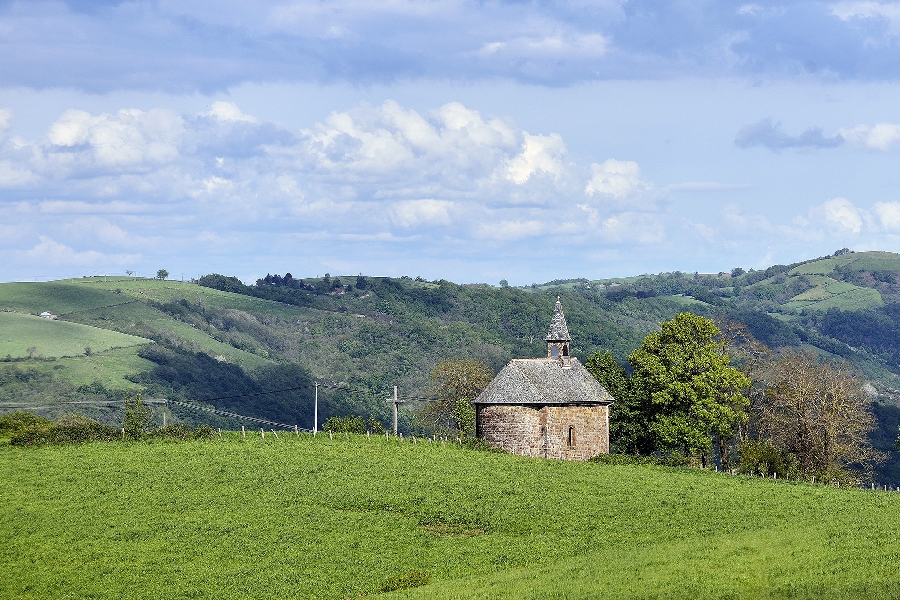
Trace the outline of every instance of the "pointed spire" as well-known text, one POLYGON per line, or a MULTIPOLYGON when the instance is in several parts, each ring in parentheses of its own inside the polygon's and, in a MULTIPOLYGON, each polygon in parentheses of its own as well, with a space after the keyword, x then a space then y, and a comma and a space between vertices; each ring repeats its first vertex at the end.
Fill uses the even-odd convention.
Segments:
POLYGON ((555 306, 554 314, 552 318, 549 330, 544 340, 550 342, 556 342, 571 341, 571 337, 569 333, 565 317, 559 296, 558 297, 555 306))

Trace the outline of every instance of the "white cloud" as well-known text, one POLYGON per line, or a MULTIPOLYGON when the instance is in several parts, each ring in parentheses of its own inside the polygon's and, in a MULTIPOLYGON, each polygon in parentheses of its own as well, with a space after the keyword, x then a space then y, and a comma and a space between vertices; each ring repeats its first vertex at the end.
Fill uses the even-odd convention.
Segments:
MULTIPOLYGON (((516 240, 528 237, 534 237, 544 233, 549 233, 544 223, 534 220, 516 220, 514 221, 504 221, 485 223, 479 224, 476 228, 476 234, 478 237, 495 240, 516 240)), ((557 233, 556 230, 551 233, 557 233)))
POLYGON ((8 108, 0 108, 0 139, 10 127, 12 120, 12 110, 8 108))
POLYGON ((60 118, 52 124, 47 133, 50 159, 59 158, 58 162, 71 167, 73 160, 80 163, 85 167, 123 167, 172 162, 178 155, 180 140, 184 132, 184 120, 174 112, 163 109, 153 109, 146 112, 136 109, 121 109, 114 115, 106 113, 96 116, 81 110, 70 109, 64 112, 60 118), (73 156, 68 148, 79 149, 73 156))
POLYGON ((29 250, 17 253, 23 258, 36 266, 106 266, 112 264, 121 265, 140 260, 140 254, 107 254, 93 250, 79 252, 68 246, 60 243, 51 238, 41 235, 39 243, 29 250))
POLYGON ((900 202, 877 202, 872 206, 872 211, 878 220, 879 224, 886 230, 896 232, 900 232, 900 202))
POLYGON ((862 230, 863 222, 863 217, 861 212, 855 205, 845 198, 840 197, 827 201, 813 210, 820 213, 828 223, 834 224, 853 233, 858 233, 862 230))
POLYGON ((600 194, 619 199, 624 198, 641 189, 643 185, 639 166, 635 161, 621 161, 611 158, 601 164, 595 163, 591 165, 593 175, 583 191, 588 195, 600 194))
POLYGON ((526 134, 521 154, 510 160, 507 169, 507 177, 518 185, 524 184, 531 177, 539 172, 542 172, 557 176, 562 175, 563 167, 560 157, 565 153, 565 146, 559 134, 552 134, 548 136, 526 134))
POLYGON ((863 125, 839 130, 839 134, 848 142, 855 145, 863 147, 869 150, 885 152, 890 151, 900 140, 900 125, 891 123, 880 123, 873 126, 863 125))
POLYGON ((891 26, 891 31, 896 34, 900 31, 900 3, 894 2, 877 2, 869 0, 860 1, 840 2, 831 5, 831 10, 834 15, 845 21, 858 18, 868 19, 879 18, 887 19, 891 26))
POLYGON ((36 183, 39 179, 29 168, 14 165, 11 161, 0 161, 0 189, 5 188, 18 188, 27 186, 36 183))
POLYGON ((235 103, 226 101, 214 101, 209 111, 203 114, 223 122, 239 122, 256 123, 259 121, 253 116, 244 114, 235 103))
POLYGON ((454 207, 454 202, 431 199, 411 200, 395 203, 392 208, 392 213, 394 222, 404 227, 411 227, 417 225, 448 225, 452 222, 450 214, 454 207))

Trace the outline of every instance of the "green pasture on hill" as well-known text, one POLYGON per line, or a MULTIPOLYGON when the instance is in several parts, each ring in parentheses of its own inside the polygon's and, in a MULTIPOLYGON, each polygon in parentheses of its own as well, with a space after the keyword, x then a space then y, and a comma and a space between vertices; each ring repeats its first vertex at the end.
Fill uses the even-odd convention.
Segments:
POLYGON ((71 284, 72 280, 33 283, 29 282, 17 283, 5 283, 0 286, 0 309, 35 314, 48 311, 61 315, 130 301, 133 299, 103 288, 98 288, 71 284))
POLYGON ((227 431, 224 438, 193 442, 104 443, 31 449, 0 448, 0 598, 350 598, 372 596, 403 581, 430 581, 427 586, 393 593, 398 598, 815 598, 900 597, 899 549, 896 530, 900 517, 900 493, 866 491, 739 477, 700 470, 553 461, 474 451, 451 444, 343 437, 250 434, 247 440, 227 431))
POLYGON ((7 356, 18 358, 29 356, 28 348, 36 348, 36 355, 46 357, 55 357, 84 355, 86 348, 99 352, 113 348, 135 346, 145 344, 151 341, 144 338, 75 323, 52 320, 25 314, 9 312, 0 312, 0 357, 7 356))
POLYGON ((97 381, 109 390, 132 390, 140 387, 134 383, 125 379, 125 375, 130 375, 151 369, 155 364, 137 355, 140 346, 132 346, 112 349, 94 353, 90 356, 83 355, 59 358, 53 361, 31 361, 0 364, 0 369, 33 369, 52 372, 59 378, 75 386, 88 385, 97 381))

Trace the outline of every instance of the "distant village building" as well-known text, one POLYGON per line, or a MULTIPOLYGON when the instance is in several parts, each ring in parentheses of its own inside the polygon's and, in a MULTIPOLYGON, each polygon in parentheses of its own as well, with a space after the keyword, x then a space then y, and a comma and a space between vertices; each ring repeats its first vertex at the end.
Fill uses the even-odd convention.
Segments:
POLYGON ((476 414, 476 435, 486 442, 518 455, 573 460, 586 460, 598 454, 609 452, 609 408, 614 400, 604 387, 570 353, 571 340, 561 303, 558 298, 547 337, 547 357, 538 359, 513 359, 494 379, 475 400, 476 414))
POLYGON ((45 311, 39 314, 40 317, 48 319, 56 319, 59 317, 54 313, 49 311, 45 311))

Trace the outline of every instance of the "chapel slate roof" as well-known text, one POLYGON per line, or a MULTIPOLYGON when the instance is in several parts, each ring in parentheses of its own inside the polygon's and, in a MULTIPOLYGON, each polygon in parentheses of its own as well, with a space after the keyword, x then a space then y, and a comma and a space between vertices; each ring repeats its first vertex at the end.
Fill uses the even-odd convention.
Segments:
POLYGON ((542 358, 540 359, 513 359, 482 392, 475 401, 476 404, 523 404, 538 405, 593 404, 611 404, 614 400, 604 387, 574 358, 567 360, 564 367, 559 360, 542 358))
POLYGON ((558 298, 555 305, 555 309, 547 336, 545 337, 545 341, 571 341, 571 337, 568 330, 560 299, 558 298))

